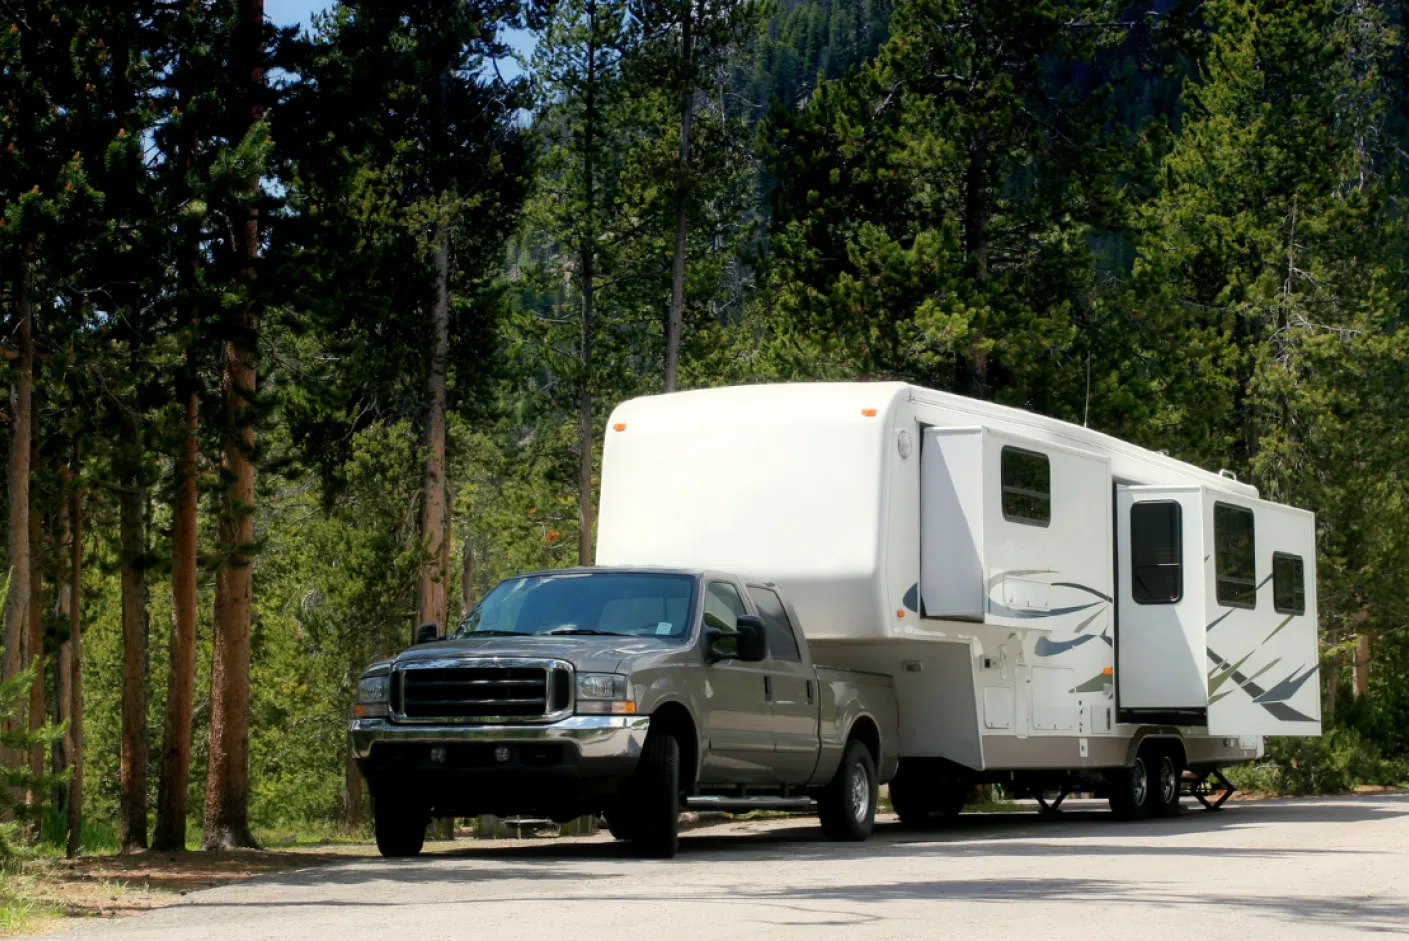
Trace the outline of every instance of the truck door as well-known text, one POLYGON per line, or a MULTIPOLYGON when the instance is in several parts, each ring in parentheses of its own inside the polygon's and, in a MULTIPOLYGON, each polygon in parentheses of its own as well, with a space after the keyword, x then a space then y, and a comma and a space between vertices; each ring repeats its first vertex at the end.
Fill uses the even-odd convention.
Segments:
MULTIPOLYGON (((769 660, 753 663, 726 659, 706 666, 702 715, 708 742, 700 776, 701 783, 761 784, 776 782, 776 776, 772 770, 774 745, 769 695, 769 660)), ((730 581, 714 580, 705 588, 704 625, 733 631, 739 617, 747 612, 738 588, 730 581)))
POLYGON ((1180 721, 1202 725, 1207 696, 1204 662, 1203 614, 1204 582, 1201 487, 1118 486, 1115 495, 1117 539, 1117 606, 1116 663, 1117 705, 1123 721, 1180 721))
POLYGON ((779 595, 769 588, 759 585, 749 585, 749 593, 765 626, 769 656, 764 662, 768 669, 771 699, 774 746, 773 765, 777 781, 786 784, 805 784, 811 779, 819 754, 818 695, 815 672, 811 664, 804 662, 793 626, 779 595))

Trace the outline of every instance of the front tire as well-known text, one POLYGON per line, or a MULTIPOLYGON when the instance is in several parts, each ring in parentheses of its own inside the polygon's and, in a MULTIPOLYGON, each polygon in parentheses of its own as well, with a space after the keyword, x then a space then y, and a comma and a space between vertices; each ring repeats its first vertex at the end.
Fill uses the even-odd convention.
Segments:
POLYGON ((1151 816, 1157 803, 1152 766, 1156 757, 1150 748, 1141 747, 1131 767, 1112 772, 1107 776, 1110 792, 1108 798, 1111 809, 1118 818, 1124 820, 1144 820, 1151 816))
POLYGON ((970 788, 965 782, 944 778, 917 768, 902 758, 899 770, 889 785, 891 806, 904 826, 915 828, 927 828, 941 825, 958 816, 967 802, 970 788))
MULTIPOLYGON (((632 788, 633 808, 628 815, 620 820, 621 830, 637 843, 647 856, 666 859, 675 857, 678 848, 680 784, 679 779, 679 743, 669 732, 649 735, 640 758, 632 788)), ((617 834, 617 826, 612 826, 613 835, 617 834)))
POLYGON ((423 848, 429 817, 428 809, 421 803, 404 795, 393 792, 374 801, 374 822, 377 847, 384 858, 406 858, 418 856, 423 848))
POLYGON ((878 790, 875 765, 870 753, 862 743, 852 740, 846 746, 841 763, 831 781, 826 786, 818 799, 819 815, 824 833, 831 841, 861 842, 868 838, 873 829, 878 790))

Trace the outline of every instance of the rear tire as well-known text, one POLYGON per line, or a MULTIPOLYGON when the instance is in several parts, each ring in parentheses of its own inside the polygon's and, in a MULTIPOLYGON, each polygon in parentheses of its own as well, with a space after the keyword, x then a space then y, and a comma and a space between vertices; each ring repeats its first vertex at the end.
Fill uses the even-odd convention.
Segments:
POLYGON ((841 763, 831 781, 824 788, 818 799, 819 816, 824 833, 831 841, 859 842, 868 838, 873 828, 878 789, 875 765, 868 749, 860 741, 852 740, 846 745, 841 763))
POLYGON ((1179 816, 1180 810, 1180 792, 1184 769, 1177 749, 1171 749, 1155 754, 1153 762, 1155 772, 1152 781, 1152 789, 1153 815, 1163 817, 1179 816))
POLYGON ((1158 801, 1154 795, 1155 791, 1153 766, 1157 756, 1153 749, 1142 745, 1132 766, 1111 772, 1106 777, 1111 790, 1108 798, 1111 809, 1118 818, 1124 820, 1143 820, 1151 816, 1158 801))
POLYGON ((426 829, 430 819, 429 810, 425 805, 404 794, 392 792, 374 801, 374 822, 377 847, 384 858, 405 858, 419 856, 424 844, 426 829))
POLYGON ((658 733, 649 735, 636 770, 632 789, 632 810, 620 820, 624 832, 639 845, 645 855, 655 858, 673 858, 678 850, 679 814, 679 743, 670 733, 658 733))

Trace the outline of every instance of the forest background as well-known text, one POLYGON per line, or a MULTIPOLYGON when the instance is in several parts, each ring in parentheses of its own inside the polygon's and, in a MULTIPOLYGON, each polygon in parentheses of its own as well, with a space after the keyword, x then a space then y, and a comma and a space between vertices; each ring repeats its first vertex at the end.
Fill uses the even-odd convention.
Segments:
POLYGON ((1267 497, 1316 511, 1326 737, 1280 742, 1247 782, 1294 793, 1409 780, 1409 355, 1406 218, 1409 100, 1403 4, 1386 0, 394 0, 333 3, 304 29, 274 26, 259 0, 3 0, 0 4, 0 282, 7 366, 4 692, 15 693, 0 751, 48 840, 70 846, 245 846, 270 827, 362 827, 368 798, 347 758, 344 728, 359 670, 428 620, 451 625, 500 578, 527 569, 590 563, 600 439, 613 404, 633 395, 722 384, 825 379, 903 379, 1082 423, 1256 483, 1267 497))

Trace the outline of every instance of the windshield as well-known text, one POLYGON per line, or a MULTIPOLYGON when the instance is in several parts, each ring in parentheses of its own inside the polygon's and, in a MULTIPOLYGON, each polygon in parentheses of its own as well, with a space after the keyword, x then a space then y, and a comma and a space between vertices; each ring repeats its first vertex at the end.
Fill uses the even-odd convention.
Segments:
POLYGON ((678 639, 686 636, 696 580, 688 575, 641 573, 603 572, 548 574, 509 579, 499 584, 462 621, 453 636, 462 637, 474 634, 530 634, 647 636, 678 639))

